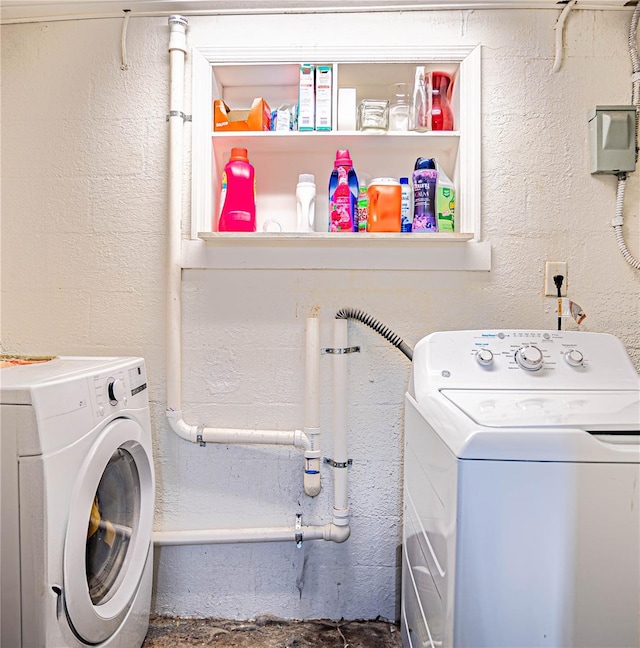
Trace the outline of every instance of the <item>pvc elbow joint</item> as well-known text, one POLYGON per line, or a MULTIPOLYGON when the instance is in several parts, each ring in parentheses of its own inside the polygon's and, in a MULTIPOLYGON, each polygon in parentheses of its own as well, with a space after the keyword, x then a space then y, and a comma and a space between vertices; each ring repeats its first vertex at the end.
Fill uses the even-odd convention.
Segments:
POLYGON ((197 441, 198 431, 197 426, 187 424, 182 417, 182 411, 172 410, 166 410, 166 416, 171 428, 175 433, 183 439, 194 443, 197 441))
POLYGON ((330 526, 330 540, 338 543, 342 543, 346 541, 350 536, 350 527, 347 522, 347 526, 337 526, 334 522, 330 526))

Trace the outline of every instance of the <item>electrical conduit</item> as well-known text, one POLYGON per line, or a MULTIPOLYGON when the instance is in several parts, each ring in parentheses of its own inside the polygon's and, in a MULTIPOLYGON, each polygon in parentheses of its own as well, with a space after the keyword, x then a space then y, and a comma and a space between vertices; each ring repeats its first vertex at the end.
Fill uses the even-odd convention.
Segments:
MULTIPOLYGON (((167 420, 172 430, 182 438, 191 442, 199 442, 291 445, 305 449, 304 487, 307 494, 313 496, 320 492, 319 403, 319 331, 317 319, 311 318, 307 321, 306 340, 305 429, 291 431, 230 429, 188 424, 182 417, 181 335, 182 297, 181 231, 183 154, 183 131, 185 116, 183 111, 187 21, 183 16, 169 17, 170 34, 169 45, 170 67, 169 160, 169 214, 167 284, 167 420)), ((255 528, 166 531, 154 531, 154 545, 172 545, 224 543, 321 539, 342 542, 349 537, 346 470, 335 489, 334 523, 314 526, 259 527, 255 528)), ((346 439, 333 442, 338 446, 346 448, 346 439)), ((346 434, 346 424, 339 432, 346 434)), ((334 470, 336 481, 339 474, 334 470)))
MULTIPOLYGON (((640 2, 635 8, 630 24, 628 44, 632 66, 632 103, 636 110, 635 131, 636 163, 638 158, 638 131, 640 103, 640 59, 637 46, 637 30, 640 17, 640 2)), ((623 226, 624 222, 623 215, 623 208, 627 174, 622 172, 618 177, 616 200, 616 212, 612 222, 617 243, 623 257, 635 270, 640 270, 640 261, 633 256, 627 247, 624 238, 623 226)))

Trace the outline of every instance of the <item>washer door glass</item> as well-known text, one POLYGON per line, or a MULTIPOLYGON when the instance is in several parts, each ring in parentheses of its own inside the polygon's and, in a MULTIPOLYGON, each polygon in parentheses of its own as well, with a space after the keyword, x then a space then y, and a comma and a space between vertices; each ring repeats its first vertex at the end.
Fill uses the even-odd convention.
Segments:
POLYGON ((136 534, 140 507, 140 481, 135 461, 130 452, 120 446, 112 455, 102 475, 92 503, 87 535, 85 558, 87 582, 92 603, 96 605, 107 601, 114 590, 114 586, 119 580, 132 537, 136 534))

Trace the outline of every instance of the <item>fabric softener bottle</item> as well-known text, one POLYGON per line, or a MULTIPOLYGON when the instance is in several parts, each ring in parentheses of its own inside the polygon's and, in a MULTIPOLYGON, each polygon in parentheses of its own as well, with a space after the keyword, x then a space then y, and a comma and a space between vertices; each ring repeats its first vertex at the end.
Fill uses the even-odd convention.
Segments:
POLYGON ((436 212, 436 190, 438 173, 436 169, 435 160, 420 157, 416 161, 413 175, 414 199, 414 213, 412 227, 412 232, 438 232, 436 212))
POLYGON ((225 166, 222 177, 218 226, 218 231, 239 232, 256 232, 255 179, 254 167, 249 163, 247 149, 241 148, 232 148, 229 162, 225 166))
POLYGON ((358 181, 348 150, 337 150, 334 168, 331 174, 329 184, 329 232, 352 231, 358 231, 357 212, 357 203, 359 190, 358 181))

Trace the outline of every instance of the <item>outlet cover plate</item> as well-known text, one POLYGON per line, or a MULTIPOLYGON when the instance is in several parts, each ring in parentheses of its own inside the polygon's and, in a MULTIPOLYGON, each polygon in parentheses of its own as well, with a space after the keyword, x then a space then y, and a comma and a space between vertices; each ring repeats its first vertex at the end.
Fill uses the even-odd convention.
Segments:
POLYGON ((567 262, 554 262, 546 261, 545 265, 544 296, 550 296, 557 297, 557 288, 554 282, 553 277, 557 275, 561 275, 564 277, 561 289, 561 295, 566 297, 567 293, 568 278, 567 271, 567 262))

